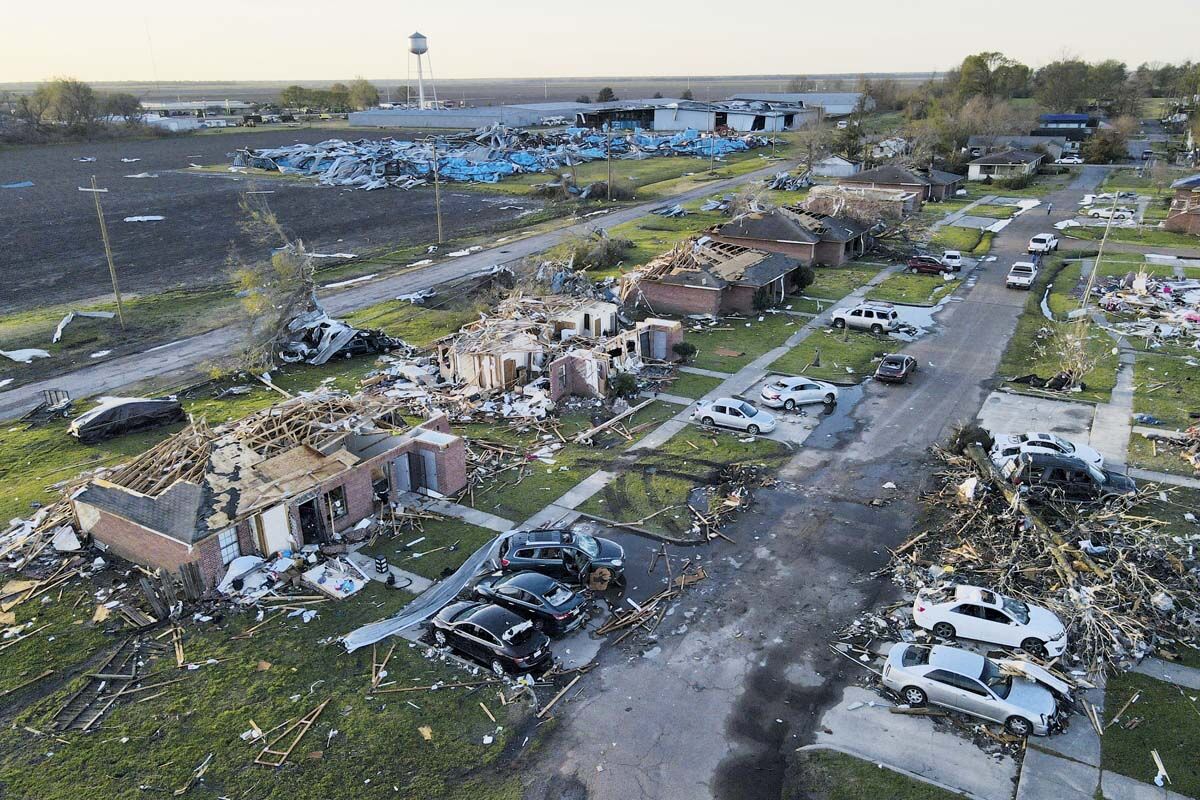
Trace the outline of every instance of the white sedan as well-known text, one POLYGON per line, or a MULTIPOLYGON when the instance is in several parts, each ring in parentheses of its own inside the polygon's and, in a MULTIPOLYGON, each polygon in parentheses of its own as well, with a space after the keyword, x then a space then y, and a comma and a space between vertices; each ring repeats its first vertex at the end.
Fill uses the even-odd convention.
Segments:
POLYGON ((1089 217, 1097 219, 1104 219, 1125 220, 1134 218, 1134 212, 1130 209, 1122 207, 1116 208, 1108 208, 1092 209, 1087 212, 1089 217))
POLYGON ((1052 433, 1038 432, 1027 432, 1016 434, 1001 434, 994 436, 994 442, 990 452, 990 457, 995 465, 1002 469, 1007 462, 1012 460, 1022 453, 1045 453, 1055 455, 1063 455, 1077 458, 1098 469, 1103 469, 1104 461, 1102 454, 1093 448, 1068 441, 1052 433))
POLYGON ((762 403, 771 408, 781 408, 790 411, 803 404, 820 403, 832 405, 838 401, 838 388, 829 383, 800 376, 798 377, 782 377, 771 381, 764 386, 761 392, 762 403))
POLYGON ((1084 163, 1081 157, 1073 155, 1068 155, 1057 159, 1055 163, 1067 165, 1079 165, 1084 163))
POLYGON ((1038 656, 1056 657, 1062 654, 1067 645, 1065 628, 1057 617, 1047 609, 1026 604, 984 588, 962 585, 954 587, 954 595, 946 600, 944 592, 923 590, 914 602, 913 611, 915 623, 944 639, 964 638, 1021 649, 1038 656))
POLYGON ((719 398, 711 401, 699 401, 691 414, 691 419, 697 419, 703 424, 742 430, 752 435, 772 432, 776 426, 776 420, 769 412, 756 408, 741 400, 730 398, 719 398))

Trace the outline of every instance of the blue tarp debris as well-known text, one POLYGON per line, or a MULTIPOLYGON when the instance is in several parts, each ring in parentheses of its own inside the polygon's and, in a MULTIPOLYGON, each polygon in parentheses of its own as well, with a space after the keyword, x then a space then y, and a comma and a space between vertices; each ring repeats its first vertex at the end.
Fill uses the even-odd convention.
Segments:
MULTIPOLYGON (((730 137, 705 135, 693 129, 668 136, 638 130, 611 134, 582 128, 570 128, 564 133, 525 132, 496 125, 462 136, 437 141, 437 173, 445 181, 493 183, 515 174, 557 172, 572 165, 609 158, 639 159, 658 156, 684 155, 702 158, 718 158, 771 144, 769 138, 753 135, 730 137)), ((335 138, 315 144, 296 144, 267 149, 242 149, 233 154, 233 164, 294 175, 316 176, 321 184, 372 189, 394 186, 408 189, 434 180, 434 142, 403 141, 387 138, 377 140, 362 139, 349 142, 335 138)))
POLYGON ((23 181, 4 184, 0 184, 0 189, 15 189, 26 188, 34 186, 33 181, 23 181))

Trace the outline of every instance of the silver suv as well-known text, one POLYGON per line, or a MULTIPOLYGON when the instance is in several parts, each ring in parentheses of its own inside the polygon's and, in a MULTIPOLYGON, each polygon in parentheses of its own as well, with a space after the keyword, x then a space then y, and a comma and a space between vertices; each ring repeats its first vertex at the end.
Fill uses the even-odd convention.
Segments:
POLYGON ((863 302, 851 308, 840 308, 835 310, 832 315, 832 325, 839 329, 847 327, 858 329, 867 330, 875 334, 880 334, 898 329, 901 324, 898 314, 892 303, 870 302, 863 302))

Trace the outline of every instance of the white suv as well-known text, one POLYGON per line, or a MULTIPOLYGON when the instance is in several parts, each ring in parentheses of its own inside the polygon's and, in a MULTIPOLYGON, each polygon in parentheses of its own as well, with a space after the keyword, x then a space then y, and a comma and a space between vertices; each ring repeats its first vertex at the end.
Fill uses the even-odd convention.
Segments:
POLYGON ((1027 249, 1028 253, 1050 253, 1056 251, 1059 245, 1059 240, 1055 235, 1048 233, 1040 233, 1030 239, 1027 249))
POLYGON ((832 315, 832 326, 839 329, 847 327, 866 330, 876 334, 890 332, 900 327, 901 323, 897 312, 891 303, 865 302, 851 308, 840 308, 835 310, 832 315))

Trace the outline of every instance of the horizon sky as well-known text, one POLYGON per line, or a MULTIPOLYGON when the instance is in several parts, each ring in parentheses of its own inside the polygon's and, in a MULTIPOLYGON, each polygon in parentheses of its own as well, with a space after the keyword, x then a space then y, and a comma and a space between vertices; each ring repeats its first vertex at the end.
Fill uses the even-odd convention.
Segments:
POLYGON ((1085 14, 1048 15, 1045 3, 1021 0, 1006 3, 1002 14, 966 15, 962 4, 945 0, 859 0, 851 14, 832 6, 802 10, 794 0, 760 0, 741 13, 729 5, 704 13, 695 8, 616 0, 581 12, 576 4, 512 0, 504 4, 471 0, 399 13, 395 3, 361 0, 340 14, 316 0, 213 0, 202 7, 124 0, 103 3, 65 0, 50 6, 22 6, 5 10, 11 36, 0 51, 0 83, 39 81, 66 75, 89 81, 293 81, 343 79, 359 75, 393 81, 416 75, 415 61, 407 53, 407 36, 417 29, 428 37, 434 79, 794 74, 946 71, 970 53, 995 49, 1034 68, 1067 55, 1094 61, 1115 57, 1132 68, 1143 62, 1180 62, 1196 56, 1192 26, 1181 23, 1195 14, 1195 0, 1158 0, 1150 20, 1111 0, 1094 0, 1085 14), (1136 26, 1155 26, 1154 37, 1130 35, 1136 26))

